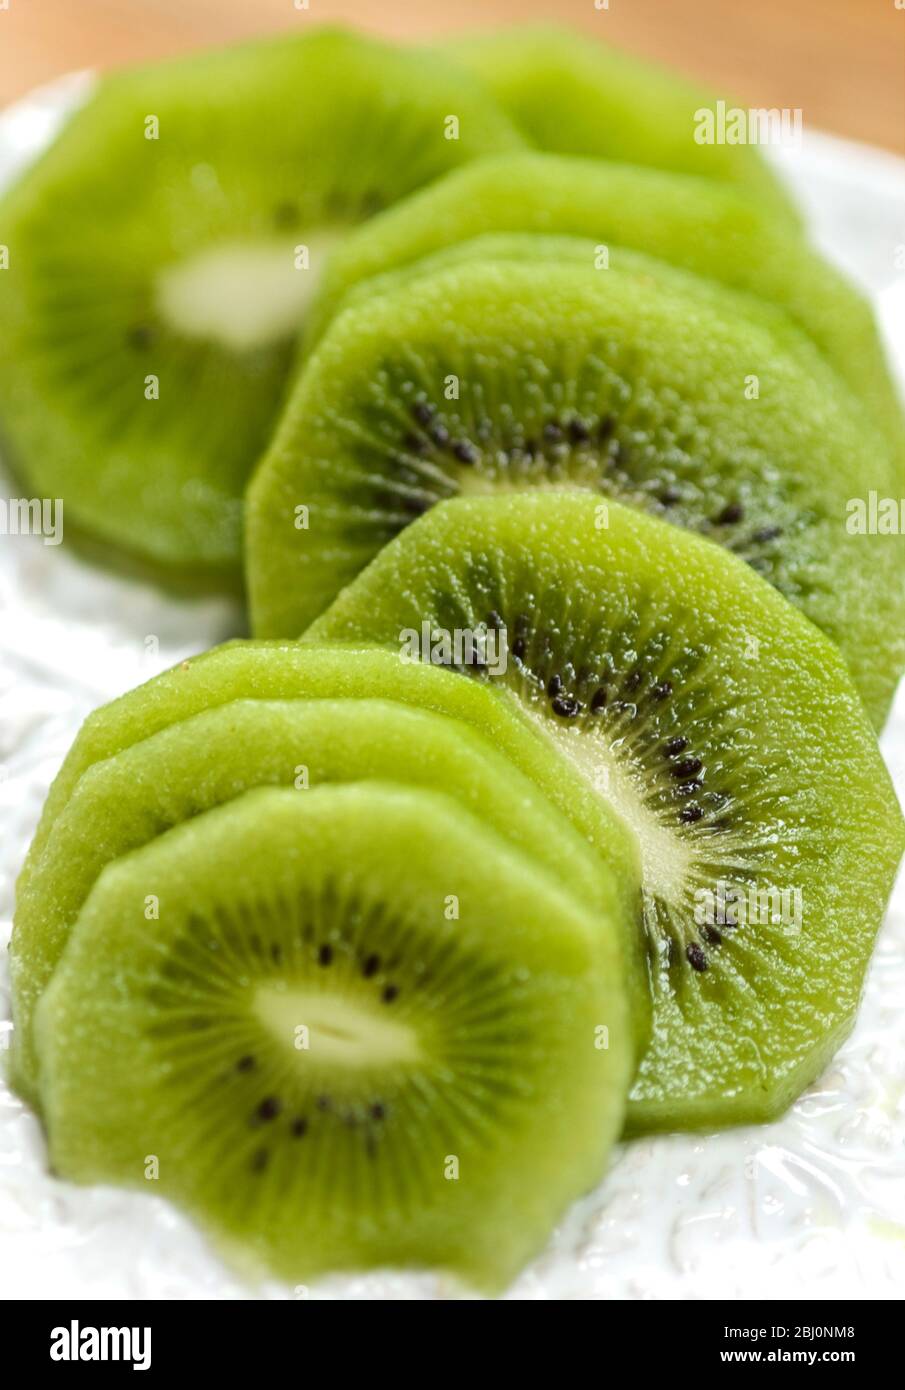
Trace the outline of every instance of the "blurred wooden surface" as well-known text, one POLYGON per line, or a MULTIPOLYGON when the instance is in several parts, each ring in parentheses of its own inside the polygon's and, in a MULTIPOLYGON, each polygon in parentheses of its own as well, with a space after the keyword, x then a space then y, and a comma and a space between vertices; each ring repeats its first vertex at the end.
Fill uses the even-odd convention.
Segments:
POLYGON ((905 153, 905 11, 893 0, 645 0, 608 0, 609 8, 596 10, 594 0, 454 0, 448 6, 426 0, 309 0, 309 10, 296 11, 293 0, 4 0, 0 0, 0 104, 5 104, 35 85, 73 68, 112 65, 160 56, 258 33, 304 28, 319 22, 345 22, 402 39, 498 24, 555 20, 682 69, 749 105, 802 108, 805 123, 905 153))

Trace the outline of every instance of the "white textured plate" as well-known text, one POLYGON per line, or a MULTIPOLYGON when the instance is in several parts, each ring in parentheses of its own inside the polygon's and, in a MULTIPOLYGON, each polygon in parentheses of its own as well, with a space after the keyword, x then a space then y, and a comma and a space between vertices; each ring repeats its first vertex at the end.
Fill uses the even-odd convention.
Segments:
MULTIPOLYGON (((623 1146, 602 1186, 571 1211, 547 1249, 510 1291, 516 1298, 900 1298, 905 1280, 905 900, 901 883, 872 964, 858 1027, 826 1073, 779 1123, 711 1136, 671 1136, 623 1146)), ((149 588, 114 578, 35 538, 0 538, 0 946, 8 940, 14 881, 50 781, 84 716, 98 704, 238 630, 239 616, 228 604, 171 602, 149 588)), ((77 1189, 47 1175, 40 1126, 6 1089, 0 1089, 0 1298, 295 1298, 304 1292, 272 1283, 250 1290, 223 1267, 191 1224, 159 1198, 104 1188, 77 1189)), ((782 151, 782 165, 808 212, 817 239, 874 297, 885 325, 905 334, 905 278, 896 269, 896 249, 905 239, 905 166, 890 155, 807 133, 801 151, 782 151)), ((0 118, 0 183, 41 148, 91 80, 78 75, 34 96, 0 118)), ((440 1277, 379 1273, 322 1281, 309 1296, 419 1299, 454 1295, 453 1285, 440 1277)), ((905 701, 902 691, 882 744, 901 789, 905 781, 905 701)), ((905 376, 905 336, 890 345, 905 376)), ((8 1018, 4 953, 0 1018, 8 1018)))

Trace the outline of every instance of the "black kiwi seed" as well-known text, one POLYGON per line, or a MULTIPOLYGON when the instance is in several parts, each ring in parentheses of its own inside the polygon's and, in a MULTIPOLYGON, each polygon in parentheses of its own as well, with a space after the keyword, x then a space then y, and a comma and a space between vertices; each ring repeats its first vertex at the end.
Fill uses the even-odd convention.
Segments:
POLYGON ((145 324, 137 324, 129 331, 127 338, 129 345, 137 349, 144 349, 149 347, 153 343, 155 336, 155 331, 152 326, 145 324))
POLYGON ((274 1097, 266 1097, 259 1105, 256 1112, 257 1118, 263 1121, 268 1121, 276 1118, 282 1108, 280 1101, 274 1097))
POLYGON ((430 501, 422 497, 407 496, 400 499, 404 510, 410 514, 420 516, 430 509, 431 505, 430 501))
POLYGON ((494 610, 491 610, 486 617, 486 624, 488 628, 492 628, 500 631, 504 626, 503 620, 500 614, 494 610))
POLYGON ((686 957, 688 961, 695 970, 699 972, 703 972, 708 968, 708 964, 706 956, 701 946, 693 942, 686 947, 686 957))
POLYGON ((255 1059, 252 1055, 248 1054, 240 1058, 236 1064, 236 1070, 240 1072, 246 1072, 254 1069, 256 1064, 255 1059))
POLYGON ((710 925, 705 925, 702 933, 706 941, 711 944, 716 945, 720 944, 723 940, 721 932, 714 926, 710 925))
POLYGON ((476 448, 467 440, 459 440, 454 443, 452 447, 452 451, 457 460, 468 465, 474 465, 478 460, 479 454, 476 448))
POLYGON ((547 694, 551 699, 559 695, 563 688, 563 682, 560 675, 554 674, 550 679, 547 685, 547 694))
POLYGON ((628 674, 624 682, 624 690, 630 693, 635 691, 640 686, 642 679, 642 672, 636 668, 628 674))
POLYGON ((333 959, 333 948, 328 944, 324 944, 319 948, 318 955, 318 964, 323 967, 329 966, 333 959))
POLYGON ((419 400, 414 403, 412 407, 412 414, 416 421, 423 426, 427 426, 431 421, 435 413, 434 407, 425 401, 419 400))
POLYGON ((652 691, 652 695, 654 699, 661 701, 669 697, 673 692, 672 684, 668 681, 663 681, 655 686, 652 691))
POLYGON ((563 436, 562 428, 555 422, 551 421, 544 425, 543 430, 543 436, 546 441, 551 442, 559 442, 563 436))
POLYGON ((371 978, 376 974, 380 966, 380 958, 375 954, 370 954, 365 960, 362 967, 362 973, 365 978, 371 978))
POLYGON ((278 964, 282 961, 283 955, 283 950, 279 943, 273 943, 271 946, 271 958, 274 963, 278 964))
POLYGON ((609 415, 602 417, 598 425, 598 437, 602 440, 606 440, 612 433, 616 422, 613 416, 609 415))
POLYGON ((425 440, 416 434, 409 432, 403 438, 403 448, 407 453, 422 454, 428 451, 428 446, 425 440))
POLYGON ((777 538, 782 534, 782 528, 775 525, 771 525, 759 529, 754 532, 751 537, 751 542, 760 543, 768 542, 777 538))
POLYGON ((576 717, 581 709, 581 704, 575 697, 566 695, 558 695, 552 700, 551 708, 559 717, 568 719, 576 717))
POLYGON ((251 1170, 255 1173, 260 1173, 264 1171, 267 1166, 269 1155, 267 1148, 259 1148, 254 1154, 251 1161, 251 1170))
POLYGON ((733 502, 726 505, 714 519, 716 524, 734 524, 740 521, 744 514, 742 506, 737 502, 733 502))
POLYGON ((381 1102, 376 1102, 371 1105, 370 1112, 372 1118, 376 1120, 382 1120, 385 1116, 385 1108, 381 1102))
POLYGON ((511 646, 512 655, 518 660, 522 660, 526 652, 526 643, 524 638, 520 637, 516 637, 511 646))
POLYGON ((590 708, 592 713, 596 713, 605 707, 607 700, 607 692, 606 687, 602 686, 597 689, 590 702, 590 708))
POLYGON ((667 757, 672 758, 676 756, 687 748, 688 744, 688 739, 683 736, 677 736, 667 742, 664 747, 664 751, 667 757))
POLYGON ((446 447, 450 442, 450 435, 448 430, 443 424, 438 422, 430 427, 429 434, 433 442, 439 447, 446 447))
POLYGON ((332 1109, 332 1101, 330 1096, 326 1094, 323 1094, 317 1097, 316 1104, 319 1111, 326 1112, 332 1109))
POLYGON ((397 998, 399 991, 397 986, 390 984, 385 987, 382 992, 382 1002, 390 1004, 397 998))
POLYGON ((683 759, 675 764, 670 770, 670 775, 678 779, 686 779, 695 777, 701 769, 703 765, 701 759, 694 757, 683 759))
POLYGON ((662 505, 666 507, 671 507, 681 501, 681 494, 678 489, 671 487, 667 487, 660 495, 659 499, 662 505))
POLYGON ((290 201, 279 203, 274 209, 273 216, 273 224, 279 228, 287 228, 296 225, 299 220, 299 210, 297 204, 290 201))
POLYGON ((703 815, 703 811, 701 807, 696 805, 690 805, 683 808, 679 814, 679 820, 683 823, 694 823, 701 819, 703 815))
POLYGON ((569 423, 568 429, 569 435, 573 443, 583 443, 589 440, 590 433, 586 424, 580 418, 572 418, 569 423))
POLYGON ((303 1117, 298 1117, 292 1121, 290 1128, 291 1135, 296 1138, 301 1138, 306 1134, 308 1127, 307 1119, 303 1117))

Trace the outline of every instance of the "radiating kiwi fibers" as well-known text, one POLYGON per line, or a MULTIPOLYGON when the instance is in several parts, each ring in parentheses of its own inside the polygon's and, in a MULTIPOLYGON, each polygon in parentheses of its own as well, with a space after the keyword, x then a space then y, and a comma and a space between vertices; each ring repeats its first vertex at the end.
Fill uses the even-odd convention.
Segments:
POLYGON ((607 932, 549 877, 449 797, 376 783, 311 790, 257 790, 196 817, 106 868, 91 893, 38 1010, 37 1029, 50 1148, 56 1172, 78 1182, 111 1181, 172 1197, 203 1222, 219 1246, 249 1266, 295 1281, 336 1269, 409 1264, 451 1270, 488 1290, 499 1290, 544 1243, 565 1206, 597 1182, 622 1121, 632 1057, 615 927, 607 932), (148 920, 149 894, 160 909, 148 920))
POLYGON ((11 1075, 17 1090, 36 1107, 41 1104, 32 1033, 34 1009, 59 960, 86 897, 105 865, 183 822, 256 786, 273 785, 296 789, 301 795, 330 782, 380 780, 415 786, 438 787, 549 872, 592 913, 607 923, 619 920, 621 908, 611 876, 576 828, 472 725, 426 710, 377 699, 299 699, 278 702, 261 699, 232 700, 176 723, 87 768, 55 821, 33 873, 18 891, 11 948, 14 1024, 11 1075))
POLYGON ((300 37, 261 41, 103 77, 53 145, 0 203, 0 236, 10 260, 0 277, 0 434, 7 459, 33 491, 65 501, 67 535, 91 538, 95 553, 124 554, 164 579, 236 586, 240 581, 241 495, 249 470, 266 442, 308 300, 327 253, 351 227, 415 188, 473 156, 522 145, 512 125, 468 75, 438 56, 409 54, 329 28, 300 37))
POLYGON ((509 497, 456 499, 440 504, 394 540, 309 630, 311 639, 398 640, 399 630, 423 622, 446 632, 490 622, 506 633, 511 659, 500 676, 474 666, 467 674, 496 685, 526 710, 596 796, 623 818, 641 852, 645 899, 639 930, 647 945, 654 982, 654 1035, 631 1096, 629 1118, 633 1129, 703 1127, 773 1118, 812 1080, 852 1025, 868 960, 903 846, 903 819, 862 705, 835 648, 751 568, 712 543, 642 512, 575 493, 531 493, 509 497))
POLYGON ((249 489, 246 512, 248 584, 255 632, 295 636, 389 539, 437 502, 461 494, 574 489, 621 500, 709 537, 743 558, 840 645, 874 722, 881 724, 905 659, 905 580, 893 537, 848 532, 848 503, 870 491, 896 496, 900 470, 883 435, 810 341, 773 307, 635 252, 621 250, 609 269, 594 269, 594 244, 577 241, 567 256, 559 239, 547 260, 541 238, 528 238, 527 259, 476 260, 405 276, 401 284, 338 315, 307 364, 249 489))

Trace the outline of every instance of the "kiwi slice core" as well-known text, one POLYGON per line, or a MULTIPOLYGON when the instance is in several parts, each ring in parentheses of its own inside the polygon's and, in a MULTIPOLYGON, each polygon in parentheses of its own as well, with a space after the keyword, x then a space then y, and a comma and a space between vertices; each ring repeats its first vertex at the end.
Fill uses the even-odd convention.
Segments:
POLYGON ((452 500, 441 504, 397 537, 309 630, 310 638, 398 641, 400 631, 424 621, 438 631, 468 630, 485 621, 505 632, 509 657, 505 672, 463 665, 463 674, 495 686, 527 712, 585 784, 631 831, 642 860, 643 904, 636 928, 647 950, 654 991, 654 1031, 630 1100, 629 1121, 637 1129, 718 1125, 774 1117, 818 1072, 852 1024, 867 963, 903 846, 903 819, 862 707, 835 648, 751 569, 709 542, 618 504, 566 493, 452 500))
POLYGON ((298 989, 288 991, 278 984, 268 983, 255 988, 252 1013, 277 1042, 283 1042, 299 1018, 306 1018, 313 1058, 317 1064, 352 1072, 383 1064, 418 1064, 426 1060, 423 1048, 415 1028, 386 1017, 386 1012, 374 1006, 373 991, 361 998, 357 997, 358 974, 337 981, 337 993, 332 995, 298 989))
POLYGON ((621 1125, 631 1057, 615 930, 602 931, 557 885, 445 796, 378 784, 320 788, 304 798, 286 789, 254 791, 186 823, 105 869, 86 905, 37 1014, 45 1109, 54 1167, 73 1181, 113 1181, 145 1189, 148 1154, 158 1163, 155 1190, 187 1206, 222 1246, 287 1279, 307 1279, 327 1270, 396 1264, 447 1268, 487 1289, 499 1289, 543 1243, 566 1204, 596 1182, 621 1125), (159 901, 159 915, 148 929, 146 895, 159 901), (608 1029, 608 1047, 594 1045, 600 1027, 608 1029))
POLYGON ((160 270, 154 290, 155 311, 174 332, 187 338, 205 339, 235 353, 248 352, 290 340, 295 336, 312 299, 329 252, 341 239, 343 232, 337 227, 309 236, 302 255, 303 264, 298 264, 292 247, 282 240, 222 243, 160 270))

